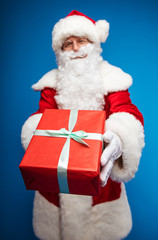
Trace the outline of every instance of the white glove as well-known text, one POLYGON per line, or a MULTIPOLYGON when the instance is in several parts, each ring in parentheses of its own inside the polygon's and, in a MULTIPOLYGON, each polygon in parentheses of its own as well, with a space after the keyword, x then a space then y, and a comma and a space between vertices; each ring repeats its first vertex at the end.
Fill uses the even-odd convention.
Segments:
POLYGON ((103 136, 103 140, 108 144, 102 154, 101 159, 101 164, 102 168, 100 176, 101 184, 101 185, 103 188, 106 184, 109 177, 115 160, 119 158, 122 154, 122 143, 120 137, 116 134, 109 130, 107 130, 103 136))

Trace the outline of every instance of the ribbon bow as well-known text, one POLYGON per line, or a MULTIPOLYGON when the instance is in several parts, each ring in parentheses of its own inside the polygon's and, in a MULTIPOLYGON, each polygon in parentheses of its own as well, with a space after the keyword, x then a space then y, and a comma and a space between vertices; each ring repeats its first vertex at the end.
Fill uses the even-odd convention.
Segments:
POLYGON ((88 135, 85 131, 82 130, 74 132, 66 130, 65 128, 61 128, 60 130, 45 130, 45 131, 48 135, 46 136, 59 137, 67 137, 67 138, 69 137, 80 143, 85 145, 88 146, 88 145, 85 141, 81 140, 85 138, 89 136, 88 135))

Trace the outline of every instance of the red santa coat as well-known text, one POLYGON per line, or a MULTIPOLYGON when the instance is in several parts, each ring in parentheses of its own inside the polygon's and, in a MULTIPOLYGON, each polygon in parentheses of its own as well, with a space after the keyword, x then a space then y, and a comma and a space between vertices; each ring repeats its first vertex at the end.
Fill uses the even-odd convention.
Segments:
MULTIPOLYGON (((134 177, 138 167, 142 149, 144 145, 143 119, 142 115, 136 106, 131 103, 130 96, 128 89, 132 83, 131 77, 120 69, 111 65, 107 62, 103 61, 99 70, 102 77, 105 93, 106 128, 116 133, 121 138, 123 146, 123 154, 114 164, 111 175, 106 186, 101 189, 100 197, 78 196, 68 196, 63 194, 59 194, 36 192, 34 204, 34 217, 33 221, 35 233, 40 239, 71 239, 76 240, 81 239, 90 240, 88 239, 109 240, 120 239, 126 236, 129 232, 132 225, 131 214, 126 195, 125 188, 123 182, 128 181, 134 177)), ((38 123, 45 108, 59 108, 54 97, 56 93, 55 87, 57 79, 56 78, 57 70, 52 70, 45 75, 37 84, 33 85, 33 90, 41 90, 41 96, 39 104, 39 110, 28 119, 25 123, 22 130, 22 141, 24 148, 28 143, 28 129, 34 130, 38 123)))

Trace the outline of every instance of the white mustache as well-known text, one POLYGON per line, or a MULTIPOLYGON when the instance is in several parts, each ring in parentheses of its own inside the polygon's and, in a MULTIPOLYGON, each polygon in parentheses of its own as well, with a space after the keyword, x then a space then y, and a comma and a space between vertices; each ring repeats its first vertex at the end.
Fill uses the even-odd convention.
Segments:
MULTIPOLYGON (((92 62, 91 55, 93 55, 95 53, 99 54, 97 55, 99 56, 102 51, 103 50, 99 47, 101 46, 95 46, 94 44, 88 43, 87 45, 82 47, 76 52, 72 51, 74 50, 68 51, 59 50, 61 51, 56 55, 57 59, 57 63, 59 68, 70 64, 70 63, 83 62, 83 60, 87 62, 91 60, 92 62)), ((102 60, 102 58, 100 55, 100 60, 102 60)))
POLYGON ((87 44, 87 45, 82 47, 76 52, 72 51, 74 50, 68 51, 64 51, 60 52, 60 55, 58 55, 58 61, 60 65, 60 61, 65 62, 70 60, 74 60, 84 58, 88 56, 91 51, 92 47, 93 48, 92 44, 87 44))
POLYGON ((88 50, 86 47, 82 47, 76 52, 72 51, 74 50, 67 52, 66 51, 66 55, 71 61, 71 59, 82 58, 83 58, 87 56, 87 51, 88 53, 87 49, 88 50))
POLYGON ((83 55, 78 55, 75 57, 70 57, 71 60, 80 58, 84 58, 87 57, 87 54, 83 55))

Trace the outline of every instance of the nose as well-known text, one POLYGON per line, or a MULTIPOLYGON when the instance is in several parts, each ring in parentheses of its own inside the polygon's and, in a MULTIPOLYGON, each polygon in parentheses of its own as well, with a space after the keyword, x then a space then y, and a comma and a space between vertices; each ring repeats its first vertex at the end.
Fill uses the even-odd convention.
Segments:
POLYGON ((79 46, 75 40, 73 43, 73 51, 76 52, 78 51, 80 47, 79 46))

